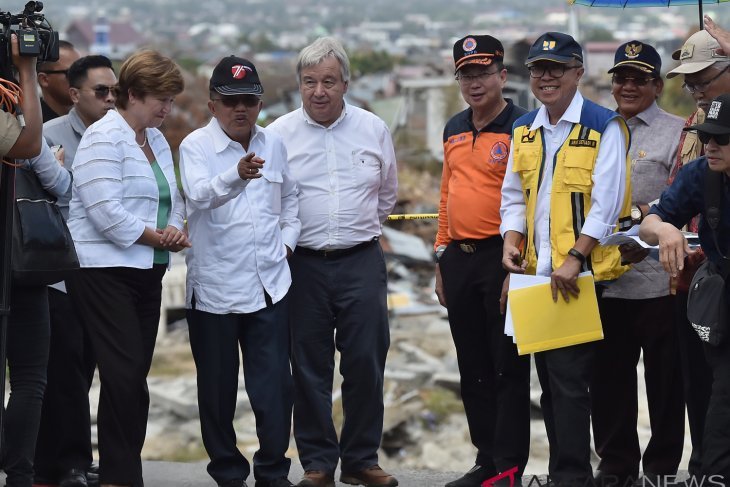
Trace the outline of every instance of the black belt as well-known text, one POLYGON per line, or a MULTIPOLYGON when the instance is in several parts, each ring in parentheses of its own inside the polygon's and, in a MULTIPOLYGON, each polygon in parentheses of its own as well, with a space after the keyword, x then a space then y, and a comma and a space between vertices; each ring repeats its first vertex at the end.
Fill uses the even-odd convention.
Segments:
POLYGON ((357 244, 351 247, 343 249, 334 249, 330 250, 324 249, 320 250, 316 250, 298 246, 295 249, 295 253, 299 255, 316 256, 331 259, 346 256, 371 246, 378 242, 378 237, 376 237, 371 240, 357 244))
POLYGON ((468 254, 472 254, 484 249, 497 246, 501 246, 503 243, 501 236, 495 236, 484 239, 474 240, 475 239, 465 240, 453 240, 452 243, 463 252, 468 254))

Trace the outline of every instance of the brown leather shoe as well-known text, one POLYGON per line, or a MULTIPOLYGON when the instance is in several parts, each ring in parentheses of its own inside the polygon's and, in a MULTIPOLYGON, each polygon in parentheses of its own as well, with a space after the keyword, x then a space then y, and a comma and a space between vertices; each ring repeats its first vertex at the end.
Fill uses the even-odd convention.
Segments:
POLYGON ((341 473, 340 480, 341 482, 352 485, 362 485, 368 487, 393 487, 398 486, 398 480, 393 476, 382 470, 382 468, 378 464, 355 473, 341 473))
POLYGON ((334 478, 324 472, 315 470, 306 471, 301 481, 297 485, 297 487, 335 487, 334 478))

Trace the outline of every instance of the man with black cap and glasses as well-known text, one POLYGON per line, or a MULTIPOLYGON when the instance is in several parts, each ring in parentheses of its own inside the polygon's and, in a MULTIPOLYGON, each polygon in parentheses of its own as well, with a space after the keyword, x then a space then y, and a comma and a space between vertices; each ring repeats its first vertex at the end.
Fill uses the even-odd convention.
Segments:
MULTIPOLYGON (((730 94, 723 94, 710 103, 704 123, 693 125, 684 129, 696 131, 700 142, 705 145, 705 155, 686 165, 678 174, 672 185, 663 193, 658 204, 651 208, 640 229, 640 237, 649 244, 658 245, 660 260, 665 270, 673 276, 679 275, 685 265, 685 255, 694 255, 680 229, 694 216, 700 214, 699 231, 700 244, 709 260, 721 268, 727 265, 727 257, 730 251, 730 199, 729 195, 730 159, 730 94), (709 225, 705 211, 706 178, 713 177, 709 172, 721 173, 720 209, 721 213, 716 236, 709 225)), ((726 485, 730 475, 730 372, 730 342, 726 339, 717 346, 702 342, 704 355, 712 372, 711 394, 706 416, 700 460, 701 465, 694 475, 721 476, 719 484, 726 485)), ((730 287, 725 284, 726 303, 730 298, 730 287)), ((717 477, 709 477, 715 480, 718 486, 717 477)))
MULTIPOLYGON (((597 246, 598 240, 618 229, 630 227, 630 190, 628 150, 629 134, 625 121, 617 113, 584 99, 577 88, 584 73, 582 48, 571 36, 554 31, 541 35, 530 48, 526 63, 530 73, 532 92, 544 106, 519 118, 514 124, 509 160, 502 189, 501 230, 504 240, 502 264, 508 272, 550 276, 553 301, 578 298, 577 276, 582 271, 592 270, 600 296, 601 282, 618 279, 626 270, 617 247, 597 246)), ((550 447, 549 475, 558 486, 572 486, 592 483, 589 387, 595 351, 595 343, 584 343, 535 353, 535 362, 542 389, 541 403, 550 447)), ((503 290, 501 304, 506 305, 507 278, 503 290)))
MULTIPOLYGON (((604 340, 598 342, 595 372, 591 385, 593 431, 596 451, 600 459, 596 478, 601 485, 622 485, 637 478, 641 461, 645 478, 654 478, 676 474, 684 446, 684 400, 676 385, 681 379, 681 370, 677 359, 678 350, 672 298, 669 292, 669 277, 655 259, 644 259, 633 264, 630 270, 604 290, 601 302, 601 312, 604 340), (642 353, 652 434, 642 457, 637 431, 638 407, 636 367, 642 353)), ((648 211, 650 203, 656 200, 668 184, 669 173, 676 159, 679 139, 685 121, 659 108, 656 101, 662 91, 661 58, 653 46, 634 39, 616 49, 614 65, 608 72, 612 74, 612 93, 617 104, 617 112, 624 117, 631 132, 629 156, 631 160, 632 222, 638 224, 648 211)), ((622 250, 628 261, 632 252, 642 259, 648 252, 637 245, 622 250)))
MULTIPOLYGON (((671 279, 671 288, 674 293, 675 321, 677 326, 680 362, 682 371, 684 394, 691 437, 692 449, 688 467, 690 474, 699 474, 702 439, 711 390, 711 372, 702 353, 702 344, 686 318, 686 310, 689 285, 696 270, 705 258, 701 250, 688 257, 681 272, 671 279)), ((724 93, 730 93, 730 59, 713 36, 709 25, 707 30, 701 30, 689 37, 680 48, 673 53, 673 58, 680 61, 680 65, 667 73, 667 78, 684 75, 683 87, 695 100, 698 109, 684 122, 686 127, 704 122, 706 110, 713 99, 724 93)), ((683 166, 703 155, 705 146, 699 141, 696 132, 682 132, 676 163, 670 173, 669 184, 674 180, 683 166)), ((698 232, 698 219, 692 219, 687 225, 688 231, 698 232)))
POLYGON ((449 321, 456 349, 461 379, 461 393, 472 442, 477 449, 476 466, 460 478, 448 483, 445 487, 479 487, 486 480, 517 466, 517 477, 522 476, 529 454, 529 356, 519 357, 512 339, 504 334, 504 319, 499 310, 499 297, 506 273, 501 266, 502 239, 499 232, 501 188, 508 157, 511 131, 514 120, 527 112, 503 97, 502 90, 508 77, 503 63, 504 49, 500 41, 490 35, 468 35, 455 42, 453 50, 456 74, 462 96, 469 107, 451 118, 445 127, 443 135, 444 151, 438 233, 434 247, 438 261, 436 265, 436 293, 440 303, 448 309, 449 321))
POLYGON ((213 117, 208 125, 193 132, 180 145, 181 178, 186 197, 189 233, 193 246, 187 254, 187 314, 191 347, 197 370, 198 400, 203 441, 211 461, 206 469, 220 487, 243 487, 250 472, 249 463, 238 450, 233 426, 239 373, 239 346, 243 357, 245 386, 256 419, 259 448, 252 459, 256 487, 285 487, 293 485, 287 478, 291 461, 285 457, 289 444, 293 396, 289 357, 289 334, 287 298, 291 277, 287 260, 299 237, 297 186, 289 174, 286 151, 280 136, 256 124, 262 105, 263 88, 254 65, 246 59, 230 56, 221 60, 211 75, 209 109, 213 117))

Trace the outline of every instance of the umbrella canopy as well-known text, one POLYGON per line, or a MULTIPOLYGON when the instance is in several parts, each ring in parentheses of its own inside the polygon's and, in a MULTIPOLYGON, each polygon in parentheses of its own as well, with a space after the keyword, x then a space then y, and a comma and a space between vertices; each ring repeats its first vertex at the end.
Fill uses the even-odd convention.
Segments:
POLYGON ((703 13, 702 8, 704 4, 715 4, 728 2, 729 0, 568 0, 568 4, 576 4, 597 7, 615 7, 620 8, 633 7, 668 6, 691 5, 698 5, 699 11, 699 28, 703 29, 703 21, 702 23, 703 13))

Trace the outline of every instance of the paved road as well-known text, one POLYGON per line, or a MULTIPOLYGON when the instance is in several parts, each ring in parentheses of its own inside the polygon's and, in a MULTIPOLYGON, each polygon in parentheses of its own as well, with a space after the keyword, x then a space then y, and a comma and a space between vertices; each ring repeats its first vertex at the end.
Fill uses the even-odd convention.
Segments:
MULTIPOLYGON (((206 462, 192 463, 181 463, 150 461, 146 461, 143 468, 146 487, 216 487, 216 483, 208 476, 205 468, 206 462)), ((398 478, 400 487, 442 487, 445 483, 458 477, 459 474, 452 473, 434 472, 423 470, 405 470, 393 472, 398 478)), ((299 481, 303 473, 300 465, 293 463, 290 472, 289 479, 295 483, 299 481)), ((254 487, 254 478, 249 478, 248 487, 254 487)), ((337 482, 338 487, 347 485, 337 482)))

